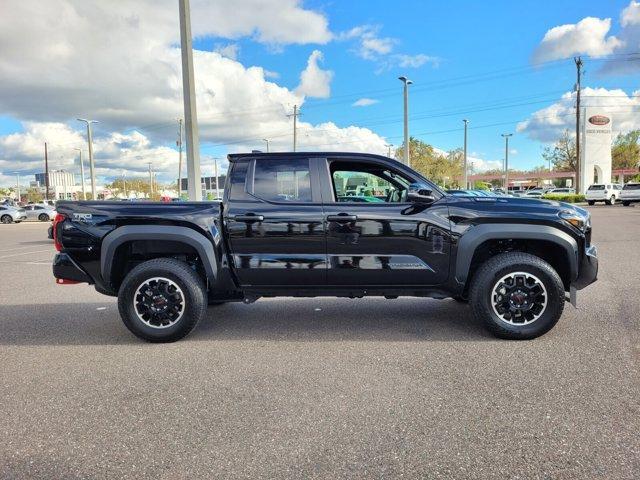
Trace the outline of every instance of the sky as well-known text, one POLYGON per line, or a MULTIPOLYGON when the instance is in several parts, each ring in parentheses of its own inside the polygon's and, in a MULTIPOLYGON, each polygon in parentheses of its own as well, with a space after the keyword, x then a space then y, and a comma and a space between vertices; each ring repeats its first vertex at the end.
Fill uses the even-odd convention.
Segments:
MULTIPOLYGON (((476 172, 501 166, 504 155, 503 133, 511 133, 510 166, 523 170, 543 164, 541 152, 564 131, 575 127, 575 54, 584 57, 583 106, 599 106, 612 117, 615 133, 640 128, 640 2, 635 0, 527 1, 437 1, 235 0, 191 0, 196 90, 203 174, 212 175, 214 158, 224 170, 228 153, 264 149, 268 138, 271 151, 289 151, 292 147, 292 117, 294 104, 299 106, 298 150, 369 152, 383 154, 402 143, 402 85, 397 76, 410 77, 410 134, 444 151, 463 146, 463 119, 469 119, 469 150, 476 172)), ((128 177, 145 176, 150 161, 161 182, 176 181, 178 165, 177 120, 183 113, 177 0, 3 0, 0 6, 0 185, 14 185, 17 173, 27 181, 43 169, 44 141, 48 143, 50 168, 77 171, 79 150, 87 157, 86 131, 76 117, 94 118, 94 148, 98 182, 108 182, 124 173, 128 177)))

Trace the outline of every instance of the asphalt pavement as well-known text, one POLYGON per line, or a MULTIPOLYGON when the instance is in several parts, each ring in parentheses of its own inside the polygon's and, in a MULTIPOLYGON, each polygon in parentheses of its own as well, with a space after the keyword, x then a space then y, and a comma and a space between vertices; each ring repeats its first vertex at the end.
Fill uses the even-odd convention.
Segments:
POLYGON ((568 306, 558 325, 543 338, 518 342, 494 339, 472 320, 468 307, 451 300, 409 299, 264 299, 251 305, 233 304, 210 308, 207 319, 187 338, 174 344, 146 344, 133 337, 119 320, 115 299, 100 295, 87 285, 56 286, 51 273, 52 242, 46 238, 46 224, 0 225, 0 478, 269 478, 449 478, 631 479, 640 477, 640 207, 590 207, 600 258, 600 281, 579 293, 579 309, 568 306))

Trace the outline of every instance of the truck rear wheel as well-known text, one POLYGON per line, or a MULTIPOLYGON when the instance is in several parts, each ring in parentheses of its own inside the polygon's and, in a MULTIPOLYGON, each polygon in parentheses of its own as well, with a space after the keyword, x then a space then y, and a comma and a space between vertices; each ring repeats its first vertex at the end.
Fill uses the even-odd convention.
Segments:
POLYGON ((149 342, 172 342, 182 338, 192 331, 206 313, 207 299, 204 283, 197 273, 184 262, 168 258, 161 258, 147 261, 137 266, 128 273, 119 289, 118 304, 120 315, 126 327, 136 336, 149 342))
POLYGON ((533 339, 546 333, 556 324, 562 314, 565 300, 563 283, 558 274, 548 263, 536 256, 521 252, 509 252, 495 256, 479 267, 474 277, 470 292, 470 305, 475 318, 482 323, 496 336, 507 339, 533 339))
POLYGON ((588 201, 588 203, 587 201, 588 205, 593 206, 595 203, 595 201, 588 201))

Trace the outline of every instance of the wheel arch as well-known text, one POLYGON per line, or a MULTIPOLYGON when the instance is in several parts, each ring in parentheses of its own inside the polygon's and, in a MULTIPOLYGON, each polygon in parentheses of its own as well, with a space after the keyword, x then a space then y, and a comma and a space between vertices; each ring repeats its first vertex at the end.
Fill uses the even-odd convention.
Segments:
POLYGON ((201 262, 207 282, 213 284, 218 276, 218 260, 212 242, 206 237, 200 233, 187 227, 159 225, 130 225, 119 227, 104 237, 102 242, 100 258, 100 268, 102 279, 105 285, 113 285, 115 264, 118 259, 117 253, 119 248, 133 242, 143 241, 164 242, 172 242, 183 245, 196 252, 201 262))
POLYGON ((460 238, 458 245, 455 267, 455 279, 458 284, 463 285, 466 290, 476 268, 483 255, 491 254, 491 246, 502 245, 506 248, 511 248, 515 245, 515 250, 523 250, 535 254, 552 265, 562 278, 566 288, 578 276, 579 256, 577 241, 564 231, 554 227, 542 225, 510 224, 484 224, 473 227, 460 238), (545 247, 557 247, 556 251, 545 247), (509 243, 513 243, 509 247, 505 247, 509 243))

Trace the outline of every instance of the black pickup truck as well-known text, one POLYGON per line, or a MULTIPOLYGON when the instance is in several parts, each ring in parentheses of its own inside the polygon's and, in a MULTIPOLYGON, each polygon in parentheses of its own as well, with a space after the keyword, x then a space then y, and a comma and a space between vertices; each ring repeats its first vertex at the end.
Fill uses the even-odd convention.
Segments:
POLYGON ((52 266, 58 284, 85 282, 94 285, 98 292, 118 297, 119 312, 126 326, 138 337, 153 342, 176 341, 189 333, 205 315, 208 306, 234 301, 252 302, 262 297, 289 296, 334 296, 356 298, 368 296, 453 298, 469 304, 472 314, 500 338, 532 339, 550 330, 561 317, 566 299, 575 304, 576 291, 596 281, 598 265, 596 248, 591 243, 591 220, 588 211, 560 202, 510 197, 469 197, 449 195, 406 165, 382 156, 354 153, 307 152, 303 153, 260 153, 228 155, 230 165, 222 202, 59 202, 54 227, 54 240, 58 252, 52 266))

